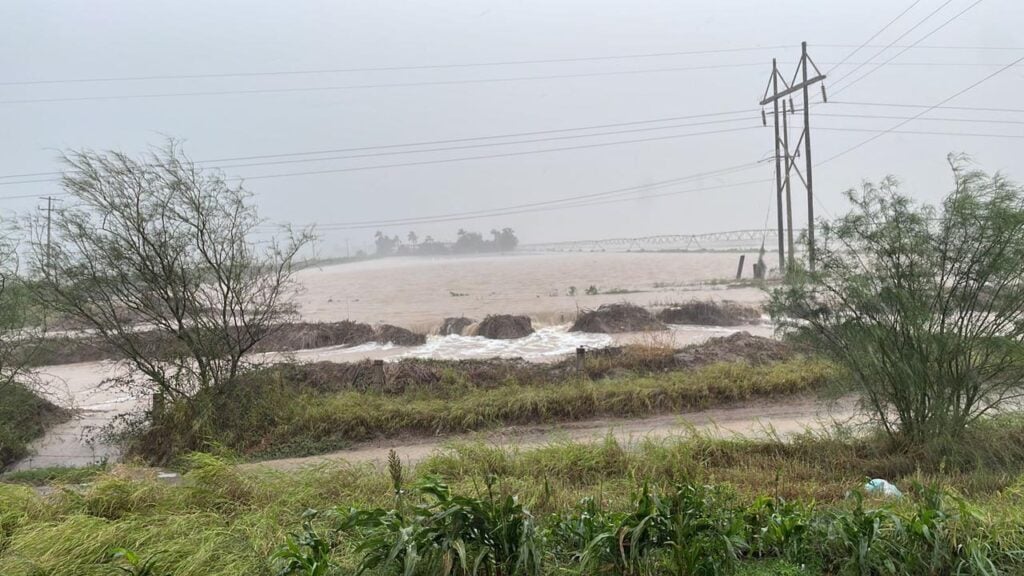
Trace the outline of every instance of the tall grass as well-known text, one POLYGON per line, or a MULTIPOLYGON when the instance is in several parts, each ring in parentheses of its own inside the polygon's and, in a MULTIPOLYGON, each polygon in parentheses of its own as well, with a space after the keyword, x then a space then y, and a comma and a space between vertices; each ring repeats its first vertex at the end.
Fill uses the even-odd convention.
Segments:
MULTIPOLYGON (((673 499, 677 486, 718 485, 712 512, 721 507, 746 525, 772 529, 763 535, 744 532, 740 569, 761 570, 761 558, 783 557, 785 569, 796 574, 808 551, 834 573, 852 569, 853 545, 871 535, 858 528, 873 525, 878 510, 879 529, 872 541, 890 543, 873 549, 863 565, 876 567, 890 560, 925 562, 936 548, 947 558, 959 549, 992 560, 1002 573, 1019 573, 1024 529, 1024 422, 1006 417, 977 429, 959 447, 904 453, 870 440, 806 436, 789 443, 777 440, 727 441, 696 437, 627 445, 610 439, 598 444, 564 443, 524 452, 475 444, 459 445, 401 472, 400 491, 407 504, 397 504, 394 473, 368 465, 326 465, 285 474, 257 467, 240 468, 210 455, 190 456, 181 486, 166 485, 138 470, 117 468, 94 479, 90 486, 41 496, 29 487, 0 484, 0 574, 15 576, 44 574, 56 576, 112 574, 109 551, 124 547, 153 562, 154 571, 182 576, 272 575, 283 566, 272 556, 287 542, 289 533, 302 534, 305 510, 389 509, 421 502, 407 489, 431 475, 442 478, 452 496, 485 499, 490 475, 495 496, 515 495, 545 535, 556 517, 580 517, 580 501, 590 497, 604 518, 619 517, 635 510, 644 485, 657 497, 673 499), (856 501, 846 496, 874 474, 888 478, 910 495, 903 502, 856 501), (814 532, 813 544, 791 547, 804 526, 838 525, 841 516, 852 523, 840 533, 814 532), (921 526, 936 534, 936 508, 944 515, 940 546, 928 544, 921 526), (927 489, 914 486, 943 486, 942 502, 935 504, 927 489)), ((354 574, 362 558, 359 533, 343 533, 329 553, 337 574, 354 574)), ((576 573, 568 555, 558 559, 550 542, 543 545, 546 573, 576 573)), ((322 533, 336 525, 325 515, 308 519, 312 528, 322 533)), ((656 568, 663 569, 670 549, 653 552, 656 568)))

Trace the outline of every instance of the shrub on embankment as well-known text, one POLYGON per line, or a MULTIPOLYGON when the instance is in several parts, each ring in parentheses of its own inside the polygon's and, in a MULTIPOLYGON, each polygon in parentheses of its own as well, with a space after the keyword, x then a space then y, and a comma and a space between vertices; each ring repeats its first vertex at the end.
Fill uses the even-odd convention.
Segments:
MULTIPOLYGON (((732 518, 738 529, 736 574, 862 574, 944 574, 964 573, 1015 574, 1022 570, 1024 458, 1024 424, 1018 419, 1002 419, 974 428, 960 445, 925 448, 913 454, 894 449, 877 438, 800 437, 788 443, 775 439, 738 441, 695 437, 624 445, 611 439, 591 444, 561 443, 526 451, 475 444, 458 445, 402 471, 404 510, 425 502, 415 486, 436 475, 472 510, 488 504, 488 476, 497 505, 511 495, 532 517, 546 574, 580 574, 578 553, 591 549, 591 557, 609 562, 597 537, 625 528, 640 536, 652 562, 644 574, 669 574, 671 545, 633 531, 645 517, 663 527, 656 502, 640 505, 645 489, 663 503, 675 501, 678 488, 693 489, 689 518, 709 520, 732 518), (882 476, 901 486, 908 495, 901 501, 859 500, 846 496, 863 485, 865 476, 882 476), (974 571, 964 560, 991 560, 990 572, 974 571), (919 562, 936 560, 931 571, 919 562)), ((154 562, 156 572, 179 576, 244 576, 277 573, 283 564, 271 557, 287 540, 289 532, 304 534, 304 511, 397 509, 393 479, 378 467, 330 464, 278 473, 256 466, 236 467, 206 454, 189 456, 182 484, 174 486, 157 481, 153 471, 118 468, 85 486, 44 496, 29 488, 0 484, 0 574, 70 576, 113 573, 110 551, 123 546, 154 562)), ((323 549, 334 568, 325 574, 354 574, 363 554, 354 550, 369 535, 352 529, 323 549)), ((338 519, 324 514, 305 518, 316 533, 329 537, 338 519)), ((717 532, 701 520, 679 528, 693 531, 695 545, 717 532)), ((732 522, 711 523, 732 534, 732 522)), ((514 509, 509 520, 526 518, 514 509)))
POLYGON ((28 446, 31 441, 42 435, 46 427, 67 419, 70 414, 39 395, 29 387, 18 383, 14 382, 0 386, 0 470, 12 463, 28 455, 28 446))

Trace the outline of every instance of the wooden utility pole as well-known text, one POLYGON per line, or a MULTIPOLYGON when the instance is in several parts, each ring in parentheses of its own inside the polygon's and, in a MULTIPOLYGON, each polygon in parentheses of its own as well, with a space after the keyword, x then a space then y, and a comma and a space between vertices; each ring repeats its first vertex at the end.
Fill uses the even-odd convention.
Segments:
MULTIPOLYGON (((801 43, 802 49, 801 61, 804 127, 803 137, 805 149, 806 173, 806 186, 808 202, 808 258, 810 271, 814 271, 815 263, 814 217, 813 178, 813 168, 811 150, 810 115, 810 105, 808 88, 810 84, 808 77, 808 64, 811 63, 807 51, 807 41, 801 43)), ((815 81, 824 80, 825 76, 819 73, 815 81)))
POLYGON ((784 228, 783 211, 783 198, 782 175, 780 163, 779 115, 778 92, 778 82, 779 76, 776 59, 773 59, 773 66, 771 83, 773 94, 773 122, 775 134, 775 172, 777 199, 778 243, 779 271, 784 274, 785 268, 784 228))
MULTIPOLYGON (((788 83, 778 70, 777 61, 773 59, 772 77, 760 102, 761 107, 772 103, 774 112, 777 199, 779 214, 779 243, 780 261, 783 257, 783 232, 782 197, 785 192, 786 199, 786 209, 788 218, 790 262, 792 264, 795 258, 793 237, 794 227, 791 204, 791 171, 795 171, 806 188, 808 207, 808 266, 813 271, 815 264, 813 165, 811 153, 809 86, 825 80, 826 76, 820 72, 807 52, 807 42, 801 42, 801 58, 792 80, 788 83), (803 127, 795 146, 798 150, 803 143, 806 166, 804 174, 797 168, 789 149, 788 126, 788 113, 794 112, 791 105, 787 113, 783 99, 797 92, 803 92, 803 127), (783 136, 780 140, 780 131, 778 110, 780 99, 784 105, 782 130, 783 136), (781 173, 779 166, 781 160, 784 160, 785 173, 781 173), (781 82, 782 90, 778 89, 781 82), (810 76, 813 68, 814 75, 810 76), (799 76, 801 81, 797 82, 799 76)), ((822 86, 823 98, 825 93, 822 86)))
POLYGON ((789 133, 787 117, 793 111, 791 105, 787 111, 787 101, 783 100, 782 126, 784 159, 784 164, 786 168, 784 178, 787 231, 788 267, 791 269, 794 264, 795 258, 795 248, 792 206, 790 168, 792 162, 789 151, 789 133))

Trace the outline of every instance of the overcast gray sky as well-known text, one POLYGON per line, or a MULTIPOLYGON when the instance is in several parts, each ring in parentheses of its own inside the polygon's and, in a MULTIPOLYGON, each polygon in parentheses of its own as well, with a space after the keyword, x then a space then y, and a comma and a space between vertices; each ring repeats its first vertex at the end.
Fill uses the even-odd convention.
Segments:
MULTIPOLYGON (((745 110, 749 113, 603 128, 620 134, 572 138, 592 131, 558 132, 517 139, 560 138, 541 142, 224 169, 229 176, 246 176, 263 215, 276 221, 335 223, 411 218, 542 202, 642 185, 767 159, 773 146, 770 128, 761 128, 758 104, 775 56, 790 75, 804 39, 822 71, 829 69, 913 3, 914 7, 870 44, 883 47, 942 7, 896 44, 910 45, 978 0, 800 1, 599 1, 591 0, 469 1, 144 1, 6 0, 0 4, 0 83, 0 176, 54 171, 57 151, 66 148, 118 149, 137 153, 169 136, 183 139, 192 158, 203 160, 400 144, 582 127, 745 110), (762 49, 686 55, 488 66, 233 77, 41 84, 8 84, 39 80, 318 70, 562 59, 757 47, 762 49), (368 170, 343 169, 577 146, 751 127, 733 131, 561 151, 368 170), (74 97, 294 89, 302 91, 66 101, 74 97), (259 179, 261 175, 328 170, 322 174, 259 179), (436 82, 502 78, 519 80, 442 84, 436 82), (637 131, 644 128, 713 121, 696 126, 637 131)), ((456 230, 513 226, 525 242, 761 228, 772 196, 770 161, 753 169, 610 197, 628 201, 478 219, 384 228, 385 232, 451 238, 456 230)), ((890 134, 814 169, 817 194, 827 212, 842 210, 841 192, 865 179, 896 174, 915 197, 934 202, 951 186, 945 156, 950 151, 971 153, 984 168, 1024 178, 1019 162, 1024 140, 992 134, 1024 135, 1024 113, 942 110, 925 116, 990 122, 913 121, 899 130, 983 134, 988 136, 890 134)), ((832 97, 837 101, 933 105, 1024 55, 1024 4, 1018 0, 984 0, 921 42, 921 46, 1021 47, 1015 50, 913 49, 832 97)), ((923 110, 830 103, 812 109, 812 126, 864 131, 813 130, 814 160, 826 159, 923 110)), ((1006 71, 950 102, 950 106, 1023 108, 1024 65, 1006 71)), ((3 212, 34 210, 40 196, 60 191, 53 182, 0 185, 3 212)), ((324 250, 337 251, 369 241, 374 229, 324 230, 324 250)), ((830 73, 829 85, 833 93, 875 66, 864 66, 832 88, 831 84, 879 52, 867 47, 830 73)), ((411 148, 387 148, 332 155, 403 152, 411 148)), ((479 145, 499 140, 476 140, 428 147, 479 145)), ((892 48, 871 61, 881 63, 899 51, 892 48)), ((805 207, 797 204, 798 225, 805 223, 805 207)))

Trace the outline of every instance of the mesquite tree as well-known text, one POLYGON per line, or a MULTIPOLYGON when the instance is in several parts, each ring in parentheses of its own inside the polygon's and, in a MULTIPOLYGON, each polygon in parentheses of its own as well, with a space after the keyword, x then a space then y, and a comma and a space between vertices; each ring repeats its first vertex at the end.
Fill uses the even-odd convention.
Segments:
POLYGON ((286 241, 255 244, 253 236, 261 222, 247 192, 240 186, 229 186, 219 172, 198 169, 173 141, 138 161, 120 152, 77 151, 66 154, 62 187, 71 197, 52 219, 52 243, 42 233, 34 237, 32 255, 41 287, 40 298, 49 309, 92 330, 123 357, 130 371, 122 382, 164 394, 168 399, 185 398, 232 381, 243 367, 246 354, 278 325, 292 316, 293 271, 297 253, 311 239, 310 232, 290 233, 286 241))
POLYGON ((957 434, 974 421, 1020 396, 1024 377, 1024 190, 1003 177, 969 169, 961 158, 951 157, 955 187, 938 209, 923 205, 900 193, 895 179, 865 184, 860 192, 849 191, 852 212, 823 226, 819 238, 815 272, 797 271, 771 295, 770 312, 784 328, 804 333, 848 369, 865 406, 890 435, 916 442, 957 434))
POLYGON ((31 303, 24 280, 19 274, 19 264, 18 243, 13 234, 6 226, 0 225, 0 395, 5 394, 5 389, 15 383, 32 384, 31 369, 37 349, 37 328, 30 325, 31 303))

